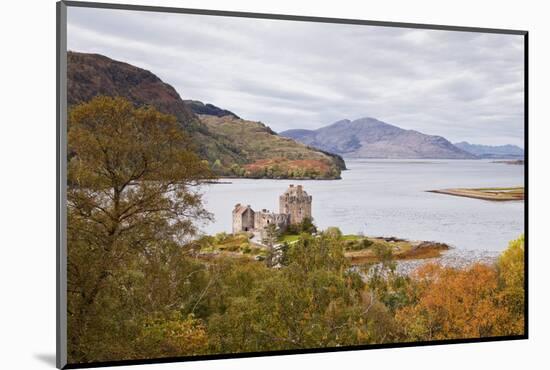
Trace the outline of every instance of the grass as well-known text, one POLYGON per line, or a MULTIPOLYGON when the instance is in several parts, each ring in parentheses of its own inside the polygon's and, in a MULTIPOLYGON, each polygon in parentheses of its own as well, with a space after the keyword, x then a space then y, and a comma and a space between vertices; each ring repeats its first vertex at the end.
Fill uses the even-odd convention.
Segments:
POLYGON ((363 237, 359 235, 350 234, 344 235, 342 237, 343 240, 360 240, 365 237, 363 237))
POLYGON ((248 234, 246 233, 232 234, 220 233, 213 236, 205 236, 198 241, 199 257, 211 258, 220 255, 234 257, 241 257, 243 256, 253 258, 257 256, 265 256, 267 253, 266 249, 262 246, 251 242, 248 234))
POLYGON ((291 244, 299 240, 300 236, 299 235, 291 234, 283 234, 283 235, 279 237, 278 241, 281 243, 285 243, 291 244))
POLYGON ((519 192, 523 192, 525 188, 521 187, 492 187, 490 188, 474 188, 470 190, 474 190, 483 191, 493 192, 506 191, 519 192))

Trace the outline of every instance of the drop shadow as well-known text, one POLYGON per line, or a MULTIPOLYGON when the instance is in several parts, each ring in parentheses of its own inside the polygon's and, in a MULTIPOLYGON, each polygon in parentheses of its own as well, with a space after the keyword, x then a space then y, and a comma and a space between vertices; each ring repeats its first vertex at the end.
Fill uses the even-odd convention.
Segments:
POLYGON ((51 353, 44 353, 40 354, 34 354, 34 358, 38 359, 39 360, 44 363, 53 367, 56 367, 56 355, 51 353))

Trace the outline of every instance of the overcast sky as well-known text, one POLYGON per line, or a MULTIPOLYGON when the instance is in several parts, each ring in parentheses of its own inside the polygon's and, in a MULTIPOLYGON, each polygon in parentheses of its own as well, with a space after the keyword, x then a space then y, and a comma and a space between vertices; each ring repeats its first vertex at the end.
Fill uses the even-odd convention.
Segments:
POLYGON ((264 122, 276 131, 297 128, 315 129, 342 119, 373 117, 391 124, 429 134, 441 135, 454 142, 465 140, 474 143, 494 145, 511 143, 523 147, 523 77, 523 36, 366 26, 144 12, 68 7, 68 50, 98 53, 149 70, 176 88, 182 98, 200 100, 233 111, 242 118, 264 122))

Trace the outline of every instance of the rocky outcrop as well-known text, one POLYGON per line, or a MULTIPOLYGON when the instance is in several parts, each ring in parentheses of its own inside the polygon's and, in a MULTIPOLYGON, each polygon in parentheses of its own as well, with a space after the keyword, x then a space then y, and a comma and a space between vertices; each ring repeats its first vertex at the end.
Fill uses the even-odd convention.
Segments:
POLYGON ((207 115, 218 116, 216 117, 230 116, 236 118, 241 118, 232 112, 218 107, 212 104, 206 103, 206 104, 200 101, 194 100, 184 100, 184 102, 195 114, 202 115, 202 114, 207 115))

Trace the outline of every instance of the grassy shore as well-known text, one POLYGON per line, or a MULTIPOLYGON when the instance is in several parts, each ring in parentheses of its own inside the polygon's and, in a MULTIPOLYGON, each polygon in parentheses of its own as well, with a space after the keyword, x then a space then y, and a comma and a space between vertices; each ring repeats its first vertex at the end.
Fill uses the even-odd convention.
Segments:
POLYGON ((499 201, 524 200, 524 187, 495 187, 493 188, 458 188, 435 190, 429 190, 429 192, 443 194, 466 197, 486 200, 499 201))
MULTIPOLYGON (((345 256, 350 259, 351 263, 356 265, 370 263, 376 263, 381 261, 381 251, 390 251, 392 260, 405 260, 435 258, 440 257, 443 252, 447 251, 450 247, 443 243, 424 241, 413 241, 395 238, 373 237, 365 237, 349 238, 349 235, 345 235, 344 238, 348 237, 346 247, 345 256), (350 241, 356 241, 353 245, 350 241)), ((352 237, 357 237, 353 234, 352 237)))
POLYGON ((247 258, 250 259, 263 259, 268 253, 267 247, 254 243, 250 238, 249 233, 229 234, 221 232, 213 236, 204 236, 200 239, 194 242, 192 246, 195 251, 197 257, 204 259, 209 259, 221 257, 247 258))
MULTIPOLYGON (((423 241, 411 241, 392 237, 386 238, 350 234, 339 237, 346 256, 353 265, 367 264, 380 262, 384 258, 390 257, 395 260, 404 260, 434 258, 440 257, 443 252, 449 249, 448 245, 442 243, 423 241)), ((202 259, 209 259, 222 257, 241 258, 256 260, 264 260, 269 253, 269 248, 260 244, 254 243, 251 239, 249 234, 245 233, 233 234, 220 233, 213 236, 205 236, 195 243, 196 256, 202 259)), ((278 244, 286 243, 291 246, 300 239, 300 235, 294 234, 282 234, 278 240, 278 244)))

